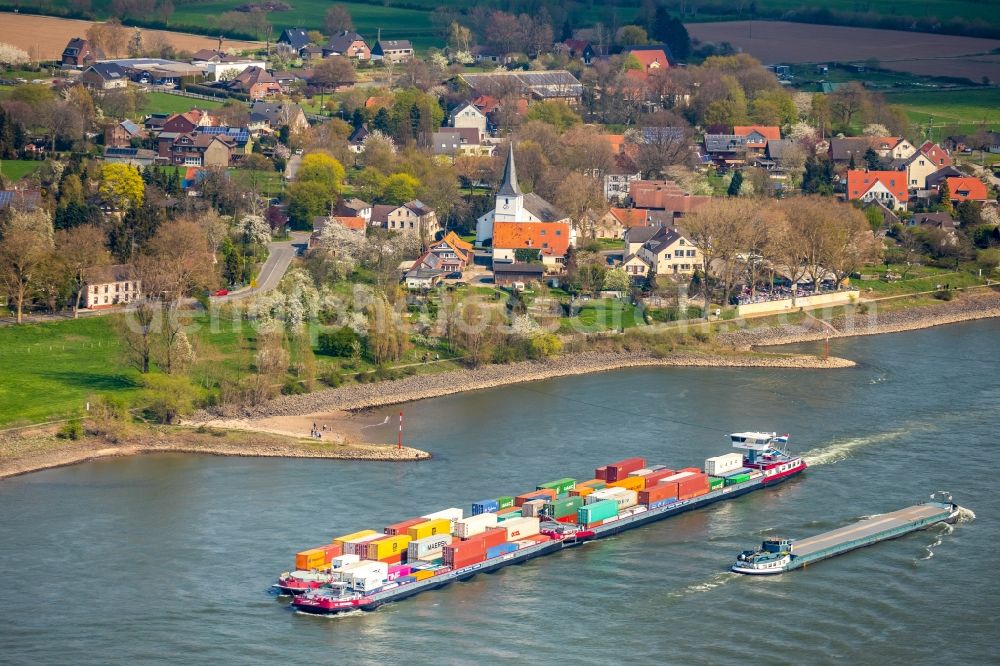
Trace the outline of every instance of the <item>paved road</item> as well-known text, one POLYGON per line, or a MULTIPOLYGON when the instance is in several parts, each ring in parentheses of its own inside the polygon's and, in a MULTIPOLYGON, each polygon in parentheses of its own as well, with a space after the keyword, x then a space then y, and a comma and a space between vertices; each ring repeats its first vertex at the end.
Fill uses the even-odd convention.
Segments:
POLYGON ((302 161, 302 155, 297 154, 293 154, 286 163, 286 167, 284 173, 285 180, 292 181, 296 176, 302 161))

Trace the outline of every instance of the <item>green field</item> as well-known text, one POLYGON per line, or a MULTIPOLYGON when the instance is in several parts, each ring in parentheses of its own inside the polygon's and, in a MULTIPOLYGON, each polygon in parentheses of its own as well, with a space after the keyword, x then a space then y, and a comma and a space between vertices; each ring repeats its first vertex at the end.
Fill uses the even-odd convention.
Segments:
POLYGON ((42 161, 28 160, 0 160, 0 173, 6 179, 10 181, 16 181, 30 174, 40 168, 43 163, 42 161))
POLYGON ((936 90, 886 93, 886 100, 890 103, 904 106, 911 121, 921 129, 926 131, 933 140, 939 140, 952 132, 970 133, 982 128, 993 129, 1000 124, 1000 88, 984 88, 964 90, 936 90))
POLYGON ((155 91, 147 94, 146 103, 143 109, 143 114, 160 113, 184 113, 194 108, 205 109, 214 109, 222 107, 224 102, 206 100, 178 95, 165 92, 155 91))

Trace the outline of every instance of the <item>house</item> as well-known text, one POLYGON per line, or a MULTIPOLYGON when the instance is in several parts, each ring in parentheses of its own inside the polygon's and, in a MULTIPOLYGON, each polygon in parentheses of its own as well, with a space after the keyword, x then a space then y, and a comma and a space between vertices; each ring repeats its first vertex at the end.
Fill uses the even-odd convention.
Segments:
POLYGON ((296 27, 283 30, 277 41, 278 45, 288 51, 297 52, 302 48, 312 43, 308 35, 308 30, 296 27))
POLYGON ((378 213, 379 225, 386 229, 410 235, 416 235, 422 239, 433 239, 441 229, 434 210, 418 200, 412 200, 399 206, 389 206, 390 210, 385 211, 383 207, 377 206, 373 208, 372 223, 376 223, 376 210, 378 213), (381 225, 381 219, 384 212, 385 225, 381 225))
POLYGON ((321 50, 321 57, 340 56, 361 62, 372 60, 372 51, 362 36, 355 32, 345 30, 331 37, 327 44, 321 50))
POLYGON ((452 110, 448 117, 449 125, 453 128, 475 128, 479 133, 479 140, 486 136, 488 120, 485 114, 470 102, 465 102, 452 110))
POLYGON ((120 66, 114 63, 98 62, 87 67, 80 75, 79 79, 80 83, 89 89, 99 91, 126 88, 128 81, 125 70, 120 66))
POLYGON ((918 226, 928 228, 935 228, 950 232, 954 232, 959 224, 947 213, 940 212, 936 213, 917 213, 909 220, 908 225, 912 227, 918 226))
POLYGON ((905 173, 896 171, 847 170, 847 199, 852 200, 868 201, 877 200, 891 210, 905 208, 909 198, 909 191, 905 173))
POLYGON ((94 48, 89 40, 77 37, 70 39, 61 55, 60 64, 65 67, 82 68, 88 66, 96 61, 104 58, 104 54, 98 49, 94 48))
POLYGON ((306 46, 299 49, 298 55, 301 60, 305 62, 322 59, 323 55, 323 47, 315 46, 306 46))
POLYGON ((130 303, 141 296, 141 282, 134 276, 130 267, 126 265, 113 265, 89 270, 85 276, 84 302, 83 307, 89 309, 101 309, 115 305, 130 303))
POLYGON ((735 126, 732 130, 734 135, 745 138, 747 150, 753 152, 759 155, 763 155, 766 149, 768 141, 777 141, 781 139, 781 135, 780 128, 775 126, 751 125, 753 126, 735 126))
MULTIPOLYGON (((787 152, 798 144, 794 139, 779 139, 777 140, 767 140, 766 147, 764 153, 765 157, 779 167, 783 166, 783 161, 787 152)), ((800 153, 805 157, 804 153, 800 153)))
POLYGON ((644 81, 654 74, 665 72, 670 67, 667 55, 662 47, 638 46, 628 48, 623 50, 623 55, 633 58, 638 64, 640 69, 631 69, 626 72, 627 77, 637 80, 644 81))
POLYGON ((543 264, 549 266, 555 266, 564 262, 568 249, 575 241, 574 231, 569 220, 557 222, 495 222, 493 232, 493 263, 514 262, 518 259, 517 250, 536 250, 543 264))
POLYGON ((510 143, 502 181, 496 195, 494 209, 477 218, 476 244, 482 247, 494 239, 494 228, 496 224, 503 223, 525 224, 530 223, 548 223, 565 222, 568 226, 570 218, 535 193, 523 193, 517 181, 516 170, 512 143, 510 143))
POLYGON ((125 120, 120 123, 109 125, 105 128, 104 138, 106 147, 120 148, 131 147, 133 140, 140 140, 147 137, 148 133, 131 120, 125 120))
POLYGON ((139 167, 149 166, 156 163, 158 155, 156 151, 147 149, 128 147, 118 147, 106 146, 103 155, 105 163, 121 163, 139 167))
POLYGON ((475 128, 450 128, 444 127, 431 135, 431 146, 433 154, 449 156, 469 155, 478 156, 492 156, 495 146, 482 143, 480 131, 475 128))
POLYGON ((232 157, 237 159, 253 152, 253 141, 249 131, 245 128, 208 126, 210 127, 199 127, 195 129, 196 133, 215 135, 229 140, 232 144, 232 157))
POLYGON ((929 190, 935 190, 939 189, 941 184, 948 178, 953 177, 963 177, 966 175, 954 166, 949 166, 938 170, 926 177, 925 189, 929 190))
POLYGON ((706 134, 704 138, 705 152, 712 161, 721 166, 736 166, 745 164, 748 152, 747 137, 732 134, 706 134))
POLYGON ((265 100, 257 100, 251 105, 247 128, 252 132, 268 131, 272 132, 277 131, 282 127, 287 126, 292 131, 300 131, 308 127, 308 121, 303 110, 298 104, 291 102, 276 102, 265 100))
POLYGON ((955 202, 972 201, 978 201, 983 202, 990 198, 987 186, 982 181, 975 177, 966 176, 964 177, 950 177, 945 179, 950 195, 951 201, 955 202))
POLYGON ((372 206, 371 213, 369 220, 369 225, 385 229, 388 228, 388 222, 389 214, 397 208, 397 207, 393 205, 377 204, 372 206))
POLYGON ((256 67, 262 69, 266 68, 266 63, 262 60, 257 60, 233 58, 227 56, 216 62, 204 63, 205 79, 212 81, 228 80, 238 75, 249 67, 256 67))
POLYGON ((427 252, 439 258, 438 268, 447 273, 464 271, 467 266, 472 263, 474 257, 472 244, 461 239, 451 230, 441 239, 430 244, 427 252))
POLYGON ((686 193, 676 182, 669 180, 638 180, 630 183, 628 196, 635 207, 646 209, 664 209, 664 196, 682 196, 686 193))
POLYGON ((623 153, 615 156, 614 165, 605 171, 603 175, 604 194, 607 201, 611 203, 623 204, 628 199, 631 184, 641 180, 641 171, 631 158, 623 153))
POLYGON ((203 48, 196 51, 191 55, 190 62, 193 64, 203 64, 211 62, 219 62, 227 55, 222 51, 214 49, 203 48))
POLYGON ((644 254, 631 253, 624 256, 620 267, 635 281, 645 278, 651 273, 655 272, 654 266, 644 254))
POLYGON ((335 215, 331 216, 319 216, 312 218, 312 226, 313 230, 307 242, 307 249, 313 249, 318 246, 318 242, 322 236, 325 229, 331 225, 339 225, 348 230, 359 234, 363 236, 366 232, 367 223, 364 218, 357 216, 350 216, 335 215))
POLYGON ((837 163, 849 163, 853 160, 856 166, 865 164, 865 155, 872 146, 870 137, 835 137, 830 140, 830 159, 837 163))
POLYGON ((282 94, 282 90, 280 84, 272 75, 262 68, 257 66, 250 66, 245 69, 229 82, 228 89, 232 91, 244 94, 255 100, 282 94))
POLYGON ((170 163, 176 165, 190 166, 219 167, 227 167, 231 165, 236 147, 232 139, 225 135, 210 134, 201 132, 192 132, 175 138, 170 147, 170 163))
POLYGON ((562 48, 570 58, 582 60, 585 65, 590 65, 595 56, 595 51, 591 43, 588 41, 576 39, 566 39, 562 44, 562 48))
POLYGON ((902 137, 870 137, 871 147, 881 158, 892 160, 909 158, 917 149, 908 141, 902 137))
POLYGON ((34 210, 42 204, 41 191, 36 189, 8 189, 6 190, 0 190, 0 211, 9 208, 16 210, 28 212, 34 210))
POLYGON ((594 222, 593 234, 595 238, 619 239, 623 238, 626 231, 633 227, 648 225, 648 210, 637 208, 627 208, 611 207, 603 216, 594 222))
POLYGON ((414 50, 409 40, 385 40, 379 39, 371 50, 370 55, 371 61, 385 61, 391 63, 407 62, 413 58, 414 50))
POLYGON ((418 258, 404 274, 404 280, 408 290, 426 290, 432 288, 441 282, 446 274, 444 270, 436 267, 440 261, 436 255, 426 252, 418 258))
POLYGON ((364 151, 364 140, 370 133, 366 123, 362 123, 359 127, 356 128, 348 138, 348 146, 350 151, 359 154, 364 151))
POLYGON ((542 264, 535 263, 513 262, 494 264, 493 269, 495 285, 502 287, 513 287, 519 284, 537 283, 543 279, 546 270, 542 264))
POLYGON ((155 134, 162 131, 163 125, 175 114, 163 113, 154 113, 147 116, 146 117, 143 122, 143 128, 149 132, 155 134))
POLYGON ((485 95, 497 98, 513 92, 527 99, 540 100, 561 100, 573 106, 578 104, 583 92, 583 85, 570 72, 563 70, 541 71, 498 71, 486 73, 462 73, 455 78, 458 83, 467 85, 476 96, 485 95))
POLYGON ((349 199, 343 199, 339 201, 334 211, 336 215, 340 216, 357 217, 363 218, 367 224, 371 222, 372 216, 372 205, 357 198, 351 198, 349 199))
POLYGON ((702 254, 676 227, 657 227, 654 232, 638 249, 636 253, 643 258, 657 275, 689 275, 702 265, 702 254))
POLYGON ((940 169, 927 155, 920 151, 916 151, 909 157, 905 159, 893 161, 892 166, 897 169, 906 173, 908 188, 917 190, 926 189, 927 185, 927 177, 931 175, 940 169))
POLYGON ((198 127, 208 126, 212 125, 212 117, 205 111, 197 109, 192 109, 190 111, 169 116, 163 123, 160 128, 161 132, 167 132, 181 134, 192 132, 198 127))
POLYGON ((930 141, 927 141, 919 147, 918 152, 922 154, 933 164, 939 169, 946 167, 952 166, 952 161, 950 156, 946 150, 939 145, 930 141))

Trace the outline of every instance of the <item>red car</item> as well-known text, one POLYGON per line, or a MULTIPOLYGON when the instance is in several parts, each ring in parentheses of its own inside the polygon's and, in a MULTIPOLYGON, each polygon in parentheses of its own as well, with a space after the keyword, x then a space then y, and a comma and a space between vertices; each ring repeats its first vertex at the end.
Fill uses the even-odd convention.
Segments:
POLYGON ((229 291, 226 289, 219 289, 221 290, 217 290, 214 294, 214 296, 223 296, 228 295, 229 291))

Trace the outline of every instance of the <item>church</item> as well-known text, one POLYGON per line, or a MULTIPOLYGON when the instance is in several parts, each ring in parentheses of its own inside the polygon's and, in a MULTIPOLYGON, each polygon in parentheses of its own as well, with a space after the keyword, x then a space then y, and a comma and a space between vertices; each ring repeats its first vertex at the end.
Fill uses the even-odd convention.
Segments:
POLYGON ((481 247, 492 245, 494 262, 514 262, 516 250, 537 249, 543 264, 561 264, 569 246, 575 245, 575 233, 570 218, 536 194, 522 192, 517 180, 512 142, 508 154, 502 181, 496 195, 495 208, 477 219, 476 245, 481 247))

